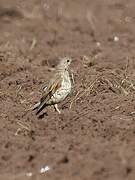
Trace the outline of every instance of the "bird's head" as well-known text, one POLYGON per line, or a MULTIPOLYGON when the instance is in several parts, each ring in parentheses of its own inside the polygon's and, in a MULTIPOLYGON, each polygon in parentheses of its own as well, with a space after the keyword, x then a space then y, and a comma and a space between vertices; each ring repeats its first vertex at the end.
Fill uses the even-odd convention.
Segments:
POLYGON ((57 69, 62 70, 68 70, 68 68, 71 63, 72 59, 68 57, 65 57, 60 59, 60 63, 58 64, 57 69))

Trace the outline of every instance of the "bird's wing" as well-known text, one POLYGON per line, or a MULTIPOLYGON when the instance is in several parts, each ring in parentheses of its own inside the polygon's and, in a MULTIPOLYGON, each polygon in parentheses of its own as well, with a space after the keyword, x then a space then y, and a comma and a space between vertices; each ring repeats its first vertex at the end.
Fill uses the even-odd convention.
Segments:
POLYGON ((57 90, 61 87, 61 82, 62 80, 61 75, 57 74, 55 74, 55 75, 50 81, 46 89, 43 94, 41 100, 40 98, 40 103, 38 107, 36 108, 37 110, 36 114, 37 114, 42 111, 42 110, 46 104, 57 90))
POLYGON ((57 74, 56 73, 55 77, 50 80, 46 89, 43 94, 42 99, 41 97, 41 102, 45 100, 47 96, 48 97, 49 95, 49 99, 61 86, 61 82, 62 80, 61 75, 57 74))

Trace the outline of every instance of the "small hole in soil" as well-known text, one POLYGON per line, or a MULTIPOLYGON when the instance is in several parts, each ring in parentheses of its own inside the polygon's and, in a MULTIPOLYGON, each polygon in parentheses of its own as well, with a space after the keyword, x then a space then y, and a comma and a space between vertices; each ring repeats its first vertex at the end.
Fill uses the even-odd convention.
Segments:
POLYGON ((132 170, 131 167, 126 167, 126 172, 127 174, 131 173, 132 170))
POLYGON ((34 156, 33 155, 29 155, 28 160, 28 162, 31 162, 34 158, 34 156))
POLYGON ((58 162, 61 163, 65 164, 69 162, 69 160, 67 156, 65 156, 58 162))

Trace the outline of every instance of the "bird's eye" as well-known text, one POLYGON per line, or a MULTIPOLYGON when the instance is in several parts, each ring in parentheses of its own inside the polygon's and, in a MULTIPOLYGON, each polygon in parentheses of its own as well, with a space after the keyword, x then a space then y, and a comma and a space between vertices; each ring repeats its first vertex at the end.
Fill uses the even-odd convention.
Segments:
POLYGON ((70 61, 68 58, 67 62, 69 63, 70 61))

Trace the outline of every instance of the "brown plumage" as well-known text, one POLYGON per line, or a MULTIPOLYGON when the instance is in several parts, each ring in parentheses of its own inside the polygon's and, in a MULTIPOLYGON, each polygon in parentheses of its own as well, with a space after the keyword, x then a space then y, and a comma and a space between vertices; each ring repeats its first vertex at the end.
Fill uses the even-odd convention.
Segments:
POLYGON ((71 62, 71 59, 67 57, 64 57, 60 62, 56 68, 54 75, 53 75, 48 84, 44 90, 43 94, 40 100, 33 108, 33 110, 36 110, 36 114, 39 114, 45 107, 50 105, 54 105, 55 109, 59 112, 57 113, 61 113, 57 106, 57 104, 65 99, 70 92, 71 90, 71 82, 68 70, 69 66, 71 62))

